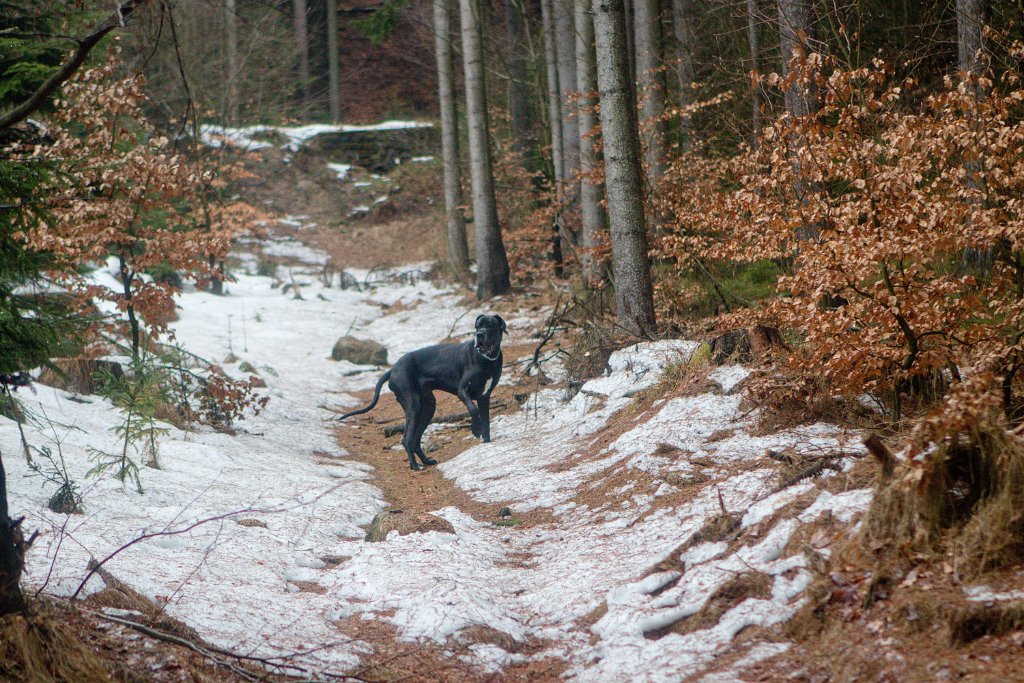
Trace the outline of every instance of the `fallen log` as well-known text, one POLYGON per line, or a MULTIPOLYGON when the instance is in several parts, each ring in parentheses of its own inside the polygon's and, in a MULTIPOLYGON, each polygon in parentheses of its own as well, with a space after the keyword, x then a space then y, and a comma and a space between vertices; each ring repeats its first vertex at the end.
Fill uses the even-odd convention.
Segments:
MULTIPOLYGON (((471 418, 468 411, 463 412, 455 413, 436 417, 430 422, 435 423, 454 423, 471 418)), ((399 424, 386 427, 382 430, 385 437, 389 437, 404 433, 406 424, 407 423, 403 422, 399 424)), ((492 410, 495 409, 507 407, 506 403, 496 403, 491 406, 492 410)))

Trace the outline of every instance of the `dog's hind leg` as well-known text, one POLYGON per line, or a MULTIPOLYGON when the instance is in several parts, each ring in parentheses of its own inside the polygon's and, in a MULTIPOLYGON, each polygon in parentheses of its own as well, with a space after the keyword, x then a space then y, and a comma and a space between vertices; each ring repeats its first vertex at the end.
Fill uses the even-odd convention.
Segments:
POLYGON ((418 417, 421 410, 421 398, 418 392, 412 389, 405 380, 405 374, 393 374, 389 383, 389 387, 402 407, 406 418, 406 423, 402 439, 403 444, 412 470, 419 470, 423 468, 416 460, 415 455, 417 443, 415 437, 418 426, 418 417))
POLYGON ((422 396, 421 408, 418 416, 416 425, 417 429, 414 435, 413 442, 416 453, 424 465, 436 465, 437 461, 426 456, 422 447, 422 437, 434 416, 436 409, 436 399, 431 391, 426 391, 422 396))

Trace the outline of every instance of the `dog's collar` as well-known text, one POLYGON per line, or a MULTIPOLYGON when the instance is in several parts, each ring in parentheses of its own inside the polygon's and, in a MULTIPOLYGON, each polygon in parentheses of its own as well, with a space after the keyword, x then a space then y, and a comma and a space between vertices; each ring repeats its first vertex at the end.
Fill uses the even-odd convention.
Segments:
POLYGON ((489 361, 493 361, 497 360, 501 353, 499 348, 498 352, 494 357, 489 356, 482 352, 479 348, 476 340, 474 340, 474 348, 477 352, 480 355, 484 358, 489 361))

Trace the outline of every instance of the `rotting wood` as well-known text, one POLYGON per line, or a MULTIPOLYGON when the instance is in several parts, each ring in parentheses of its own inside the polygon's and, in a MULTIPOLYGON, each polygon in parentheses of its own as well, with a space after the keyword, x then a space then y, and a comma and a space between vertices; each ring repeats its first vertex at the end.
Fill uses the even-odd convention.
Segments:
POLYGON ((896 463, 896 458, 888 448, 882 441, 878 434, 873 433, 863 440, 864 445, 872 456, 874 456, 881 466, 881 472, 883 480, 891 478, 894 472, 896 463))

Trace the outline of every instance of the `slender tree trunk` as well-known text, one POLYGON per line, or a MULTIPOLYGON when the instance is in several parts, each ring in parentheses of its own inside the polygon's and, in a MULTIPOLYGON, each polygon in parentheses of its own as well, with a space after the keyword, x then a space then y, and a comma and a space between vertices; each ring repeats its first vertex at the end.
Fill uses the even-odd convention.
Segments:
POLYGON ((510 292, 509 270, 497 214, 492 165, 485 81, 485 66, 482 45, 480 7, 477 0, 460 0, 461 32, 469 135, 471 180, 473 195, 473 212, 477 269, 477 296, 482 299, 510 292))
POLYGON ((980 76, 984 63, 982 56, 983 45, 984 9, 984 0, 956 0, 957 37, 958 41, 958 64, 959 70, 973 76, 980 76))
MULTIPOLYGON (((575 31, 572 4, 573 0, 553 0, 555 34, 557 47, 557 59, 559 90, 562 117, 561 121, 563 148, 563 167, 562 178, 569 184, 579 168, 579 146, 578 127, 572 114, 575 110, 571 100, 571 95, 576 89, 575 31)), ((579 193, 573 188, 566 188, 571 197, 575 197, 579 193)))
POLYGON ((340 48, 339 39, 337 0, 326 0, 328 49, 329 82, 328 86, 330 114, 332 122, 338 123, 341 117, 339 52, 340 48))
POLYGON ((521 0, 505 0, 505 12, 508 50, 507 67, 509 79, 508 86, 508 101, 513 148, 524 161, 534 147, 529 77, 527 61, 527 50, 526 27, 521 0))
MULTIPOLYGON (((693 91, 694 73, 693 54, 696 41, 695 20, 693 0, 672 0, 673 24, 677 47, 677 63, 676 72, 679 85, 679 107, 685 111, 694 102, 693 91)), ((682 151, 688 151, 691 145, 692 121, 690 115, 684 114, 681 121, 680 140, 682 151)))
POLYGON ((636 67, 635 32, 634 29, 635 23, 634 0, 624 0, 624 8, 626 20, 626 40, 628 56, 629 70, 629 74, 636 74, 636 67))
POLYGON ((751 88, 751 106, 753 145, 757 146, 761 130, 761 100, 760 85, 755 79, 760 75, 759 60, 759 37, 757 19, 757 0, 746 0, 746 22, 748 46, 750 56, 752 77, 751 88))
POLYGON ((20 587, 20 580, 23 569, 23 546, 19 520, 10 519, 6 482, 6 473, 0 457, 0 616, 23 611, 26 606, 20 587))
MULTIPOLYGON (((969 80, 969 91, 977 98, 985 97, 985 89, 975 80, 982 75, 985 66, 983 36, 983 29, 985 22, 985 0, 956 0, 957 37, 958 41, 958 68, 965 78, 969 80)), ((979 239, 975 244, 965 250, 962 256, 961 269, 968 272, 987 273, 991 270, 994 258, 994 252, 992 244, 979 239)), ((969 190, 976 192, 982 187, 981 164, 978 156, 964 159, 965 183, 969 190)), ((970 201, 975 208, 981 208, 982 201, 976 197, 970 201)), ((969 216, 965 228, 969 235, 972 231, 972 223, 969 216)))
POLYGON ((448 0, 433 0, 433 13, 441 121, 447 242, 449 268, 460 279, 469 273, 469 259, 461 184, 461 166, 454 83, 450 25, 450 13, 448 0))
POLYGON ((594 255, 594 251, 602 242, 601 236, 606 232, 606 218, 602 202, 605 198, 603 185, 589 177, 599 166, 597 106, 597 80, 594 47, 594 33, 591 0, 575 0, 576 52, 577 89, 580 93, 577 110, 578 130, 580 145, 580 167, 582 178, 580 193, 581 237, 582 246, 581 261, 583 280, 588 287, 603 283, 607 278, 604 266, 594 255))
POLYGON ((293 33, 299 78, 303 105, 308 104, 310 97, 311 77, 309 55, 308 22, 308 13, 307 0, 293 0, 293 33))
POLYGON ((653 189, 663 174, 665 161, 665 146, 664 123, 661 118, 665 110, 665 75, 663 69, 663 58, 659 0, 634 0, 636 53, 636 79, 640 87, 642 123, 648 182, 653 189))
POLYGON ((546 74, 548 101, 548 114, 551 142, 553 174, 556 184, 560 184, 563 179, 563 152, 561 103, 558 74, 557 46, 555 36, 552 0, 541 0, 542 28, 544 41, 546 74))
POLYGON ((238 51, 238 18, 236 8, 236 0, 225 0, 226 40, 226 51, 227 73, 225 95, 226 104, 225 109, 225 116, 228 123, 233 126, 238 123, 238 98, 237 79, 239 74, 238 51))
POLYGON ((611 230, 612 261, 618 322, 624 328, 637 335, 651 336, 655 331, 652 284, 646 237, 635 90, 633 75, 630 71, 626 41, 626 20, 623 0, 594 0, 594 22, 596 45, 597 73, 601 106, 600 117, 603 134, 609 219, 611 230))
MULTIPOLYGON (((788 78, 790 74, 790 61, 795 58, 805 56, 810 53, 809 41, 811 36, 810 0, 778 0, 778 18, 783 71, 783 75, 788 78)), ((796 118, 807 116, 818 108, 813 95, 802 83, 792 82, 784 92, 784 101, 786 110, 791 117, 796 118)), ((798 152, 803 143, 798 137, 793 136, 789 144, 789 156, 795 172, 794 191, 801 202, 807 204, 807 196, 818 189, 816 185, 805 181, 798 152)), ((811 240, 816 238, 820 230, 820 223, 805 223, 797 230, 797 240, 811 240)))
MULTIPOLYGON (((540 0, 544 40, 549 124, 551 141, 553 178, 557 188, 561 189, 564 181, 565 157, 565 141, 563 137, 563 109, 566 105, 562 102, 558 66, 558 43, 556 38, 554 0, 540 0)), ((559 278, 564 277, 563 256, 561 244, 561 216, 555 216, 551 226, 551 259, 553 263, 554 275, 559 278)))
MULTIPOLYGON (((797 51, 804 56, 810 52, 808 41, 811 36, 811 25, 809 0, 778 0, 778 13, 783 76, 787 78, 790 72, 789 64, 797 51)), ((813 111, 814 104, 810 95, 801 84, 793 83, 784 93, 785 110, 793 117, 804 116, 813 111)))

